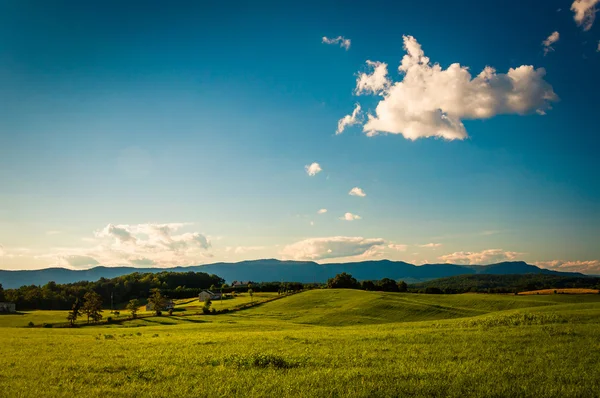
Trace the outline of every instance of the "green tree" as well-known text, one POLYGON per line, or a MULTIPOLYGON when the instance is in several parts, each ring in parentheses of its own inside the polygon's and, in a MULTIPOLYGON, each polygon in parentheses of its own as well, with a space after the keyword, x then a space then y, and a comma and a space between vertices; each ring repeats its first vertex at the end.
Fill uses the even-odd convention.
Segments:
POLYGON ((397 292, 398 290, 398 286, 396 282, 392 279, 388 278, 384 278, 377 282, 377 286, 383 291, 390 292, 397 292))
POLYGON ((344 272, 340 274, 337 274, 334 278, 330 278, 327 283, 327 288, 339 288, 356 289, 360 288, 360 285, 356 279, 350 274, 344 272))
POLYGON ((0 301, 4 301, 5 300, 4 291, 2 284, 0 284, 0 301))
POLYGON ((376 290, 376 287, 373 281, 369 280, 366 280, 361 282, 361 289, 368 291, 372 291, 376 290))
POLYGON ((209 289, 211 292, 217 291, 216 290, 216 286, 213 284, 212 284, 209 289))
POLYGON ((84 296, 84 303, 82 307, 82 311, 87 317, 87 321, 89 324, 90 318, 96 322, 103 318, 101 314, 102 310, 102 300, 99 294, 93 291, 89 291, 84 296))
POLYGON ((212 302, 209 297, 207 297, 204 302, 204 304, 202 308, 204 314, 206 314, 210 313, 210 308, 212 304, 212 302))
POLYGON ((131 317, 134 318, 138 317, 137 316, 137 313, 140 306, 140 303, 138 299, 131 299, 125 308, 131 313, 131 317))
POLYGON ((153 310, 157 316, 160 316, 162 312, 165 308, 167 304, 167 300, 165 296, 162 295, 159 289, 156 288, 151 290, 151 294, 147 301, 151 304, 153 310))
POLYGON ((67 320, 69 321, 71 326, 74 326, 74 324, 77 319, 81 314, 80 309, 81 305, 79 299, 76 299, 76 300, 72 307, 67 316, 67 320))
POLYGON ((407 290, 408 286, 406 282, 402 281, 399 281, 397 284, 399 293, 400 292, 407 292, 407 290))

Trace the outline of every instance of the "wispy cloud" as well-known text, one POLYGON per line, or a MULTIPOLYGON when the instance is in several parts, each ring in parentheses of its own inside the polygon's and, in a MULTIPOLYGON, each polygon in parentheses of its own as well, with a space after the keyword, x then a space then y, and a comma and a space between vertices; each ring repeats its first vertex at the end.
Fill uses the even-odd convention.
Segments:
POLYGON ((265 247, 263 246, 239 246, 235 248, 234 253, 239 254, 243 254, 254 251, 260 251, 265 249, 265 247))
POLYGON ((573 261, 557 260, 550 261, 542 261, 534 262, 533 264, 539 267, 550 269, 558 271, 569 272, 579 272, 589 274, 600 275, 600 260, 573 261))
MULTIPOLYGON (((411 36, 404 36, 405 54, 398 69, 404 76, 403 80, 392 84, 380 93, 384 97, 378 103, 374 115, 370 114, 363 128, 369 137, 381 133, 402 134, 406 139, 414 140, 424 137, 439 137, 449 140, 464 139, 468 136, 462 119, 486 119, 502 114, 516 114, 521 115, 536 112, 542 114, 551 107, 551 102, 559 100, 551 85, 544 80, 546 71, 542 68, 535 69, 526 65, 509 69, 507 73, 503 74, 488 66, 474 78, 470 75, 469 68, 454 62, 445 70, 438 64, 432 64, 415 38, 411 36)), ((355 89, 361 92, 365 91, 362 86, 355 89)))
POLYGON ((542 46, 544 47, 544 55, 546 55, 550 52, 554 51, 554 48, 551 46, 559 40, 560 36, 559 31, 555 31, 550 35, 542 42, 542 46))
POLYGON ((428 243, 426 244, 418 245, 419 247, 426 248, 437 248, 442 246, 442 244, 440 243, 428 243))
POLYGON ((317 214, 323 214, 327 213, 328 210, 324 208, 323 208, 319 210, 318 209, 317 214))
POLYGON ((452 253, 438 257, 438 259, 446 263, 450 263, 468 265, 479 265, 490 264, 505 261, 511 261, 516 259, 522 253, 507 251, 500 249, 489 249, 478 252, 464 252, 466 251, 452 253))
POLYGON ((360 117, 361 110, 361 106, 358 104, 356 104, 355 108, 351 114, 345 116, 338 121, 338 126, 336 131, 336 135, 342 134, 346 127, 362 123, 361 122, 360 117))
POLYGON ((350 48, 351 44, 351 40, 349 39, 344 38, 343 36, 339 36, 335 38, 329 38, 325 36, 323 37, 322 38, 322 43, 329 44, 338 44, 347 51, 350 48))
POLYGON ((314 176, 323 170, 319 164, 320 163, 313 162, 312 164, 308 165, 305 166, 305 170, 309 176, 314 176))
POLYGON ((348 212, 347 212, 343 215, 345 216, 340 217, 341 220, 349 221, 358 220, 362 218, 358 215, 348 212))
POLYGON ((364 197, 366 196, 366 194, 362 189, 358 187, 354 187, 349 191, 349 195, 353 196, 364 197))
POLYGON ((337 236, 333 237, 311 238, 300 241, 284 247, 281 254, 284 258, 298 260, 318 260, 332 258, 352 257, 365 254, 367 251, 375 246, 385 244, 385 240, 380 238, 370 239, 366 239, 362 237, 354 237, 337 236))
POLYGON ((595 17, 597 10, 595 6, 600 2, 600 0, 576 0, 571 4, 571 9, 574 13, 574 19, 578 26, 582 27, 584 31, 590 30, 595 20, 595 17))

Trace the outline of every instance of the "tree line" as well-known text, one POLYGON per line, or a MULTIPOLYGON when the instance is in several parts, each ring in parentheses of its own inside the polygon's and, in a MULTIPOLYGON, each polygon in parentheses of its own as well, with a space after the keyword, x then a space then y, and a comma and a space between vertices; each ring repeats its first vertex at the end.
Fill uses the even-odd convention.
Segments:
POLYGON ((134 273, 109 279, 102 278, 94 282, 85 281, 66 284, 58 284, 54 282, 49 282, 42 286, 31 285, 13 289, 5 289, 2 294, 5 301, 14 302, 19 310, 32 310, 36 309, 51 310, 72 310, 77 301, 83 301, 85 295, 90 292, 95 292, 103 303, 126 303, 133 299, 146 299, 149 295, 152 288, 171 293, 178 289, 182 290, 191 289, 196 292, 208 288, 212 285, 220 286, 226 281, 217 275, 198 272, 171 272, 167 271, 158 273, 134 273))

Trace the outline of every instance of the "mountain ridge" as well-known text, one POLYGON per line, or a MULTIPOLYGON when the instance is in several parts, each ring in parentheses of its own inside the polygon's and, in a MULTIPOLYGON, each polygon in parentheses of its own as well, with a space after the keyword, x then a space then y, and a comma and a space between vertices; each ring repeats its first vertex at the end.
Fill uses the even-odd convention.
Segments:
POLYGON ((233 263, 221 262, 203 265, 162 268, 111 267, 99 266, 84 270, 74 270, 58 267, 35 270, 0 270, 0 283, 5 288, 17 288, 24 285, 43 285, 51 281, 61 284, 83 281, 94 281, 104 278, 112 278, 136 272, 143 273, 156 273, 165 271, 176 272, 204 272, 218 275, 230 283, 234 280, 251 280, 257 282, 284 281, 310 283, 321 283, 341 272, 351 273, 358 280, 373 280, 385 278, 402 279, 409 283, 423 282, 434 279, 469 274, 527 274, 531 273, 573 276, 587 276, 580 273, 554 271, 528 264, 522 261, 504 262, 486 265, 431 264, 415 265, 401 261, 383 260, 375 260, 358 262, 321 264, 311 261, 285 261, 274 259, 262 259, 258 260, 249 260, 233 263))

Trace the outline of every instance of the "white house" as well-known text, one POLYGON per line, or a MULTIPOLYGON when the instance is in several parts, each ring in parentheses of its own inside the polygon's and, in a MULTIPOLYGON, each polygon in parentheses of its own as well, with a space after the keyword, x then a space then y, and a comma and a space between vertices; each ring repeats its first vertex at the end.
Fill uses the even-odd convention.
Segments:
POLYGON ((0 302, 0 313, 15 313, 16 311, 16 305, 13 303, 4 302, 0 302))
POLYGON ((221 299, 222 294, 219 292, 213 292, 209 290, 203 290, 199 295, 199 301, 202 302, 206 301, 207 298, 211 300, 217 300, 221 299))
MULTIPOLYGON (((166 303, 164 310, 169 311, 167 310, 174 309, 175 304, 174 303, 172 300, 168 300, 166 303)), ((146 311, 153 311, 153 305, 152 303, 148 303, 146 306, 146 311)))

